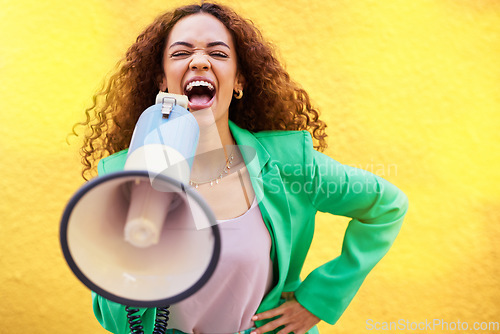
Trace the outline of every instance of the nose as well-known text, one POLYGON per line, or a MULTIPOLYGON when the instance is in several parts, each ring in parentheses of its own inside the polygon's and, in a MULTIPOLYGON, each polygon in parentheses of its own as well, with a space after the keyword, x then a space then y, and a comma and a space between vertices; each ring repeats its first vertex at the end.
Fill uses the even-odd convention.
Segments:
POLYGON ((193 70, 205 70, 205 71, 210 69, 211 65, 206 54, 197 53, 195 54, 194 54, 190 64, 190 68, 193 70))

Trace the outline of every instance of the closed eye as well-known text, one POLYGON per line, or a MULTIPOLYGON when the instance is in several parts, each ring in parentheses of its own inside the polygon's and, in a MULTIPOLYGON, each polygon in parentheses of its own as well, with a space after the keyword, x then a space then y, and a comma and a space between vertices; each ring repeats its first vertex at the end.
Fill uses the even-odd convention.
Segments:
POLYGON ((224 58, 229 58, 229 57, 226 53, 219 51, 214 51, 209 54, 213 57, 224 58))
POLYGON ((184 51, 177 51, 170 54, 170 56, 171 58, 175 58, 186 57, 190 55, 191 53, 192 52, 184 51))

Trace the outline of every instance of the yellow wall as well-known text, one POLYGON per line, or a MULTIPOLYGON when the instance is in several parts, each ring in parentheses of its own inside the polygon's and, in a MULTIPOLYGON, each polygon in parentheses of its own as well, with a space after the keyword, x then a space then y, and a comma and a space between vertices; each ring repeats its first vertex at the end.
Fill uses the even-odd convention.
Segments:
MULTIPOLYGON (((380 322, 403 320, 413 322, 438 319, 448 322, 500 321, 500 250, 500 149, 500 2, 496 0, 424 0, 246 1, 231 1, 239 12, 252 19, 279 48, 289 71, 309 92, 329 124, 329 154, 344 163, 367 169, 387 178, 406 192, 410 199, 410 212, 394 247, 370 275, 349 308, 336 326, 321 324, 321 333, 365 333, 368 318, 380 322)), ((82 119, 82 112, 101 81, 142 28, 160 12, 183 1, 74 1, 4 0, 0 4, 0 333, 105 333, 93 317, 89 291, 73 276, 62 257, 58 240, 59 220, 67 200, 82 183, 75 139, 69 147, 65 141, 72 124, 82 119)), ((305 270, 310 270, 338 253, 346 219, 319 215, 318 230, 305 270)), ((450 332, 437 329, 426 333, 450 332)))

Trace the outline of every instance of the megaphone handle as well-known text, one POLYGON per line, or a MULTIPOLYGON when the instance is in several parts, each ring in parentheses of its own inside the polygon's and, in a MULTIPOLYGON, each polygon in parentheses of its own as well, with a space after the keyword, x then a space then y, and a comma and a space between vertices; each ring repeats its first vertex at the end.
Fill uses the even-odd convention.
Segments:
MULTIPOLYGON (((168 305, 164 307, 158 307, 156 311, 156 317, 155 322, 154 329, 152 334, 165 334, 168 326, 169 314, 171 313, 168 311, 169 305, 168 305)), ((127 312, 127 318, 129 323, 129 327, 131 331, 131 334, 144 334, 141 316, 136 314, 140 310, 126 305, 125 309, 127 312)))

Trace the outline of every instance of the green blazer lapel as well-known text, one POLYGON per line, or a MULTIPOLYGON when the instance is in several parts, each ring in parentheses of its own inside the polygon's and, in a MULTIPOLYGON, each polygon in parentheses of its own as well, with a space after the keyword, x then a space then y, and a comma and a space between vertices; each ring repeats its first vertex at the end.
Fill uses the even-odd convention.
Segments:
POLYGON ((259 308, 258 312, 275 307, 281 296, 289 268, 291 249, 291 228, 290 209, 284 185, 278 166, 272 163, 269 153, 257 138, 253 134, 246 130, 237 127, 234 123, 230 122, 230 128, 237 145, 242 148, 242 153, 246 163, 258 201, 262 216, 271 236, 272 242, 271 256, 275 268, 274 273, 280 275, 274 278, 276 285, 266 297, 259 308))
POLYGON ((275 269, 274 274, 279 276, 274 278, 276 284, 264 299, 259 308, 258 312, 260 312, 276 307, 284 288, 291 258, 291 228, 290 209, 283 182, 278 167, 274 165, 268 168, 267 172, 262 172, 262 177, 265 193, 259 205, 261 213, 273 239, 273 245, 271 253, 275 269))

